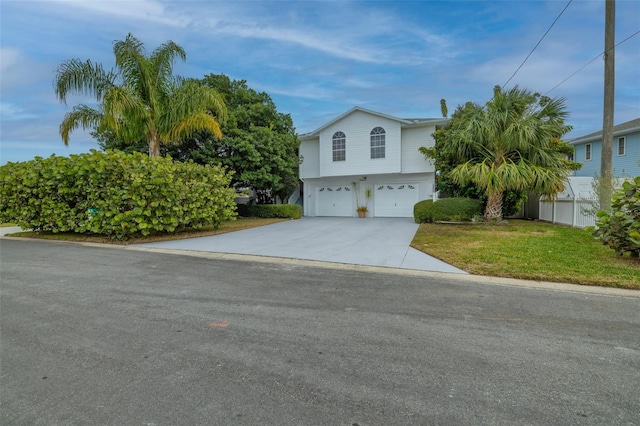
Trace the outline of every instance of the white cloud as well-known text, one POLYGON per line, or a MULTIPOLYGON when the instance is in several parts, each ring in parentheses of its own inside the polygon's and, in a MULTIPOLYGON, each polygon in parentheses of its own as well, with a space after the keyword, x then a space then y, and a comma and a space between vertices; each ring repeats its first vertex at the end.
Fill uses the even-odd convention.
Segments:
MULTIPOLYGON (((439 98, 447 98, 450 111, 468 100, 484 103, 491 97, 493 85, 505 83, 564 5, 554 1, 463 2, 454 6, 451 2, 301 1, 236 1, 230 2, 158 0, 2 1, 0 63, 2 99, 2 145, 8 141, 52 141, 54 147, 62 146, 57 126, 73 104, 93 101, 85 96, 74 96, 67 107, 56 101, 52 84, 56 67, 68 58, 92 59, 110 69, 113 65, 112 42, 131 32, 151 50, 167 40, 174 40, 187 50, 188 62, 176 64, 176 74, 197 78, 212 73, 223 73, 235 79, 244 79, 251 88, 271 94, 280 111, 293 115, 295 127, 309 131, 357 104, 396 116, 439 116, 439 98)), ((550 89, 602 51, 604 2, 574 2, 511 83, 542 92, 550 89)), ((602 104, 602 61, 598 59, 549 95, 567 97, 572 122, 580 132, 599 126, 602 104)), ((616 124, 631 114, 640 115, 640 72, 637 66, 640 35, 616 49, 617 104, 616 124)), ((620 1, 618 7, 618 41, 636 31, 640 2, 620 1)), ((76 146, 91 139, 81 132, 74 132, 69 145, 76 146)))
POLYGON ((285 88, 276 86, 265 87, 258 84, 254 86, 256 90, 263 91, 271 95, 278 95, 297 98, 316 100, 320 101, 323 100, 330 100, 335 98, 337 94, 336 90, 324 88, 313 84, 307 84, 297 85, 285 88))
POLYGON ((32 118, 36 118, 39 116, 36 114, 28 112, 19 106, 9 103, 4 102, 0 102, 0 116, 3 121, 11 121, 28 119, 32 118))
POLYGON ((174 13, 170 14, 164 4, 160 2, 151 0, 119 1, 74 0, 50 0, 50 3, 55 3, 64 8, 64 15, 68 17, 70 11, 72 15, 74 8, 77 12, 76 17, 82 19, 86 18, 86 13, 90 13, 102 16, 106 16, 128 20, 148 21, 154 23, 178 27, 186 27, 191 21, 185 17, 174 13))
POLYGON ((238 10, 226 8, 213 18, 198 18, 197 24, 210 32, 227 36, 285 43, 332 56, 338 58, 366 63, 418 65, 434 61, 441 57, 450 55, 452 42, 447 37, 408 25, 390 13, 371 11, 364 13, 356 7, 340 3, 341 8, 338 12, 335 7, 323 8, 321 3, 313 3, 307 7, 306 19, 300 17, 285 24, 280 20, 280 14, 264 14, 260 7, 268 3, 256 4, 256 9, 246 9, 241 2, 238 10), (405 47, 408 41, 413 47, 405 47))

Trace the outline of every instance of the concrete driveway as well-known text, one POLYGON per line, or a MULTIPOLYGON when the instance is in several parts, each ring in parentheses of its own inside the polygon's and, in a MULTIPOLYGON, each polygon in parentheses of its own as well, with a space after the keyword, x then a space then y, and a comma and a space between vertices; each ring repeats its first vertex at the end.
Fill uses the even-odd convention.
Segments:
POLYGON ((20 227, 16 226, 9 226, 7 227, 0 227, 0 236, 2 236, 13 233, 22 231, 22 229, 20 227))
POLYGON ((411 218, 366 218, 305 217, 300 219, 214 236, 144 244, 137 246, 168 249, 256 255, 375 266, 465 274, 465 272, 408 246, 419 227, 411 218))

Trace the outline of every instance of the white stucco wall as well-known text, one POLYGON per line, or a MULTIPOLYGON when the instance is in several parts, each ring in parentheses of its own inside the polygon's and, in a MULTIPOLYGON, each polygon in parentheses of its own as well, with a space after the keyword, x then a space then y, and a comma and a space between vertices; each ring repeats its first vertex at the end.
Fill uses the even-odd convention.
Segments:
POLYGON ((299 175, 301 179, 320 177, 319 148, 318 139, 308 141, 302 141, 299 148, 299 154, 304 158, 299 169, 299 175))
MULTIPOLYGON (((361 205, 365 203, 364 193, 367 188, 371 189, 374 198, 370 200, 368 206, 370 211, 367 216, 372 218, 375 207, 375 191, 377 186, 385 184, 418 184, 418 201, 432 198, 434 186, 434 173, 423 173, 421 174, 392 174, 368 175, 366 180, 363 180, 364 176, 360 175, 332 177, 326 177, 315 179, 309 179, 305 180, 304 189, 304 209, 303 214, 306 216, 316 216, 317 208, 316 200, 317 194, 317 189, 326 186, 340 186, 353 188, 353 207, 356 206, 356 191, 361 205), (353 185, 354 181, 356 185, 354 189, 353 185)), ((356 218, 357 214, 354 207, 352 216, 356 218)))
POLYGON ((399 173, 401 169, 401 133, 400 124, 396 121, 375 115, 365 113, 361 111, 356 111, 343 119, 324 129, 320 133, 320 143, 319 152, 321 176, 339 176, 359 174, 365 175, 375 173, 399 173), (379 126, 385 128, 385 158, 371 159, 370 142, 370 133, 372 129, 379 126), (332 139, 334 134, 339 131, 343 132, 346 136, 346 161, 333 161, 332 139))
POLYGON ((417 150, 421 147, 432 147, 436 143, 432 136, 435 131, 435 126, 429 126, 431 127, 407 128, 402 129, 402 173, 415 173, 434 172, 435 168, 432 160, 426 160, 422 154, 417 150))

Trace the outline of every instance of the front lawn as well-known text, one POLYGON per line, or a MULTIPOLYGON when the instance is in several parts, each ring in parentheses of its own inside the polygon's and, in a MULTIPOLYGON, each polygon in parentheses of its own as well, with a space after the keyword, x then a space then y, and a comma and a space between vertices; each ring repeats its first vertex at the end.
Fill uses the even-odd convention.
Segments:
POLYGON ((510 220, 504 225, 471 225, 421 224, 411 245, 417 249, 453 265, 472 274, 535 280, 640 289, 640 259, 616 256, 613 251, 596 240, 587 232, 581 229, 547 223, 521 220, 510 220))

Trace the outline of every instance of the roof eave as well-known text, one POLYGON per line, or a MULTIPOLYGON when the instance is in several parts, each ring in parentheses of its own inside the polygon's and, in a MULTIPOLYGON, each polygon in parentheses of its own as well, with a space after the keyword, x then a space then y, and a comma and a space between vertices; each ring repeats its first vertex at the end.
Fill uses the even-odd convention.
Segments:
POLYGON ((441 125, 446 125, 449 121, 449 119, 404 119, 381 113, 357 106, 355 106, 344 113, 340 115, 313 131, 298 136, 298 140, 312 140, 318 137, 321 131, 337 122, 356 111, 359 111, 381 117, 401 123, 402 128, 403 127, 434 125, 436 126, 441 125))
MULTIPOLYGON (((602 132, 598 132, 600 133, 584 137, 580 137, 566 142, 572 145, 591 142, 601 140, 603 136, 602 137, 602 132)), ((613 137, 617 136, 624 135, 637 132, 640 132, 640 126, 635 126, 637 127, 628 128, 616 131, 613 132, 613 137)))

